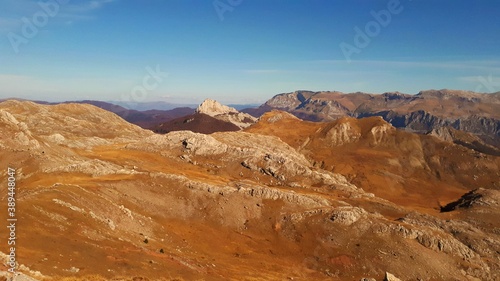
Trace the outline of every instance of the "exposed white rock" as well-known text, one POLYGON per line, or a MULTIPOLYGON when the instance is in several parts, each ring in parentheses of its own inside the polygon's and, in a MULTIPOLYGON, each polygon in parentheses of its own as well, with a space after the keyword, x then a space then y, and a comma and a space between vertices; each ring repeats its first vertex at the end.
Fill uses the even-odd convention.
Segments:
POLYGON ((256 122, 256 118, 248 114, 244 113, 238 111, 234 108, 223 105, 216 101, 211 99, 206 99, 203 103, 199 105, 195 112, 208 115, 213 117, 222 121, 229 122, 237 126, 242 129, 247 127, 251 125, 256 122))
POLYGON ((235 108, 229 107, 225 105, 223 105, 216 101, 211 99, 206 99, 203 103, 199 105, 195 112, 198 113, 206 114, 213 117, 221 114, 225 114, 232 113, 237 114, 238 112, 235 108))
POLYGON ((401 280, 392 274, 388 272, 385 273, 384 281, 401 281, 401 280))
POLYGON ((393 126, 388 123, 384 123, 384 124, 373 127, 370 131, 373 137, 373 141, 375 145, 377 145, 383 142, 387 137, 388 133, 395 130, 393 126))
POLYGON ((335 223, 337 223, 349 226, 356 222, 363 217, 367 215, 367 213, 364 209, 357 207, 345 206, 347 207, 341 207, 334 210, 331 215, 330 220, 334 222, 335 223))
POLYGON ((331 140, 332 145, 336 145, 334 146, 355 142, 360 138, 361 134, 359 128, 354 128, 350 122, 344 122, 335 126, 328 131, 327 134, 328 139, 331 140))

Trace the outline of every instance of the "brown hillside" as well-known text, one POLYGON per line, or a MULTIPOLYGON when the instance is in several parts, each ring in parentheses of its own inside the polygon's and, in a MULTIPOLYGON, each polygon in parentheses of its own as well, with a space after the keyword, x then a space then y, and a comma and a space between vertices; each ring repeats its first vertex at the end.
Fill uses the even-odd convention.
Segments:
MULTIPOLYGON (((48 106, 29 102, 7 101, 0 104, 0 184, 7 187, 7 167, 16 168, 17 237, 16 254, 20 272, 41 280, 115 280, 359 280, 370 277, 380 281, 388 271, 403 280, 499 280, 500 224, 494 219, 498 212, 498 176, 494 179, 492 171, 498 172, 498 160, 434 138, 399 132, 378 118, 356 120, 348 118, 332 123, 306 123, 286 113, 272 112, 246 131, 214 133, 210 135, 181 131, 160 135, 128 123, 116 115, 91 105, 71 104, 48 106), (470 208, 460 207, 449 212, 440 212, 439 207, 455 201, 480 184, 486 188, 475 191, 470 208)), ((7 192, 4 187, 0 192, 0 200, 7 203, 7 192)), ((8 253, 5 246, 0 250, 3 261, 8 253)), ((0 220, 7 220, 5 211, 0 213, 0 220)))
POLYGON ((351 118, 343 118, 327 123, 318 123, 302 121, 285 112, 273 111, 262 116, 257 124, 245 130, 249 132, 277 136, 284 141, 308 157, 317 167, 344 175, 353 183, 367 191, 401 205, 437 211, 441 202, 447 202, 469 190, 480 187, 500 189, 499 180, 500 158, 484 154, 428 136, 414 134, 396 129, 379 117, 357 119, 351 118))

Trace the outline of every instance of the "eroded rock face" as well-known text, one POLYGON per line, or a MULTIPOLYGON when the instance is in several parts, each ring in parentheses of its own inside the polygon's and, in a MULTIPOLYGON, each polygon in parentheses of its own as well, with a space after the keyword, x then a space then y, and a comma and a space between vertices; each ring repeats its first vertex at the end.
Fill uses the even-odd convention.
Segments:
POLYGON ((454 140, 454 139, 450 131, 447 127, 439 127, 434 129, 427 134, 434 136, 435 136, 445 141, 449 142, 453 142, 454 140))
MULTIPOLYGON (((438 116, 428 112, 422 110, 408 113, 401 113, 393 111, 378 112, 371 114, 364 114, 363 117, 370 116, 381 116, 395 127, 421 133, 427 133, 442 127, 451 127, 457 130, 461 130, 479 136, 485 141, 490 144, 498 147, 500 143, 500 119, 476 115, 459 117, 451 117, 447 118, 438 116)), ((439 134, 439 130, 435 134, 439 134)))
POLYGON ((209 115, 213 117, 222 114, 227 114, 232 113, 236 114, 239 112, 235 109, 221 104, 214 100, 210 99, 206 99, 203 103, 199 105, 197 109, 194 111, 197 113, 201 113, 209 115))
POLYGON ((358 128, 353 127, 350 122, 343 122, 338 125, 334 127, 330 130, 328 131, 327 136, 332 142, 332 145, 341 145, 353 142, 355 142, 360 138, 361 134, 360 129, 358 128))
POLYGON ((249 126, 253 124, 258 119, 248 114, 240 112, 233 108, 223 105, 216 101, 211 99, 206 99, 195 111, 196 113, 209 115, 219 120, 234 124, 241 129, 249 126))
POLYGON ((357 188, 340 175, 313 169, 311 163, 301 154, 278 138, 241 132, 226 132, 209 135, 199 134, 187 131, 171 132, 165 136, 157 135, 151 136, 139 142, 128 144, 127 148, 163 153, 167 150, 182 154, 178 156, 193 163, 201 161, 195 157, 218 157, 227 165, 236 165, 249 170, 257 176, 261 175, 273 178, 275 183, 293 186, 303 186, 302 182, 309 181, 326 185, 340 189, 348 190, 357 188))
POLYGON ((363 209, 355 207, 341 207, 334 210, 330 218, 332 222, 337 223, 349 226, 356 222, 360 219, 365 215, 366 215, 366 211, 363 209))
POLYGON ((300 92, 295 92, 293 93, 276 95, 274 98, 266 102, 266 105, 272 108, 280 109, 285 110, 292 110, 298 107, 302 102, 306 100, 306 97, 300 92))

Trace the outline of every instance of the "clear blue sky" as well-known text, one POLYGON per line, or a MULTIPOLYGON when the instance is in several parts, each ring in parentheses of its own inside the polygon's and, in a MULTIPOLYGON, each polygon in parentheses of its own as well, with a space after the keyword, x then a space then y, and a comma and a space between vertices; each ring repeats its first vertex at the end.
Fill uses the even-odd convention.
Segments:
POLYGON ((219 0, 215 1, 171 0, 1 0, 0 8, 0 98, 13 97, 47 100, 74 100, 78 99, 160 101, 180 103, 197 103, 208 97, 227 103, 254 103, 263 102, 278 93, 300 90, 336 90, 346 92, 364 91, 374 93, 397 91, 414 94, 421 90, 449 88, 487 92, 500 91, 500 1, 494 0, 348 0, 339 1, 307 0, 219 0), (369 42, 355 39, 357 26, 364 34, 367 26, 369 42), (383 11, 384 16, 379 24, 371 13, 383 11), (351 50, 348 63, 341 44, 351 50), (45 11, 38 2, 53 4, 45 11), (161 71, 153 78, 148 72, 161 71), (36 28, 35 32, 28 27, 32 24, 36 28))

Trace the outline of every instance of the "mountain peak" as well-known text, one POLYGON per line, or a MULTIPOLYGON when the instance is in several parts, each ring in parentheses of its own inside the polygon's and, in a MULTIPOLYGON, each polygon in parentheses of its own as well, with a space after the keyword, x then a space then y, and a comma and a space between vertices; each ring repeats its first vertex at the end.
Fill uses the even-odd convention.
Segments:
POLYGON ((236 113, 237 115, 238 111, 235 108, 229 107, 211 99, 206 99, 201 103, 195 111, 197 113, 201 113, 212 116, 212 117, 217 115, 231 113, 236 113))

